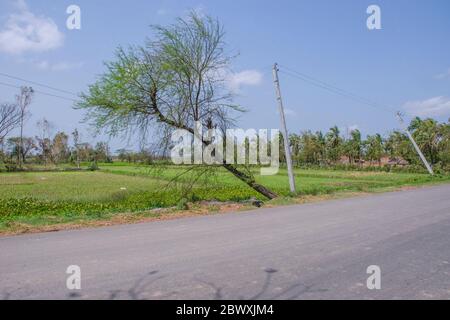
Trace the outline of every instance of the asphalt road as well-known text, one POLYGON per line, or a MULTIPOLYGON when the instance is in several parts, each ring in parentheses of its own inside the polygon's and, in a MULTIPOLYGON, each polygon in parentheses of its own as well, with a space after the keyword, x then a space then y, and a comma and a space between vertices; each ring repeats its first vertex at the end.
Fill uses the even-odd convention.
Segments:
POLYGON ((257 211, 114 227, 0 238, 0 298, 7 299, 247 299, 450 299, 450 185, 272 209, 262 209, 257 211), (81 269, 81 291, 71 291, 66 288, 66 270, 69 265, 78 265, 81 269), (369 290, 365 282, 369 276, 366 271, 371 264, 381 267, 381 290, 369 290))

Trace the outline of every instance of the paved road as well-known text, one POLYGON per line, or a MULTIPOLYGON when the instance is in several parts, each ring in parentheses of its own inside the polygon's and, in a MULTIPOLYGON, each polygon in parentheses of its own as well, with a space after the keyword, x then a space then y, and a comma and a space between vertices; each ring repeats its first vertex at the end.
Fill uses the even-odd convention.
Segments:
POLYGON ((249 212, 134 225, 109 227, 105 228, 0 238, 0 297, 7 299, 70 299, 75 298, 94 299, 364 299, 450 299, 450 185, 356 198, 249 212), (82 274, 82 290, 74 293, 66 288, 66 268, 70 265, 80 265, 82 274), (382 272, 381 290, 371 291, 366 288, 366 268, 371 265, 379 265, 382 272))

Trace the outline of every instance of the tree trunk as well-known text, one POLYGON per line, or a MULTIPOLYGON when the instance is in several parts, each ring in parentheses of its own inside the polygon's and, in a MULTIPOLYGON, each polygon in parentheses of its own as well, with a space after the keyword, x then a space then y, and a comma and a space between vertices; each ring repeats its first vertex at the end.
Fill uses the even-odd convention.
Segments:
POLYGON ((76 159, 77 165, 77 169, 80 169, 80 162, 79 151, 78 146, 76 150, 77 154, 76 159))
POLYGON ((263 195, 270 200, 278 197, 278 195, 273 192, 265 187, 255 182, 254 178, 240 171, 235 167, 232 165, 224 163, 223 166, 224 168, 234 175, 234 176, 242 181, 259 193, 263 195))
MULTIPOLYGON (((276 198, 279 196, 269 189, 257 183, 253 177, 242 172, 238 170, 234 165, 228 164, 224 160, 222 166, 231 173, 237 178, 245 183, 250 187, 267 198, 271 200, 276 198)), ((186 130, 195 136, 195 132, 193 129, 180 126, 175 126, 179 128, 186 130)), ((199 138, 204 146, 209 146, 210 142, 204 140, 203 137, 199 137, 199 138)))
MULTIPOLYGON (((244 182, 250 187, 267 198, 270 199, 274 199, 278 197, 278 195, 261 185, 255 182, 254 178, 240 171, 232 165, 228 164, 224 160, 222 166, 231 173, 237 178, 244 182)), ((184 125, 176 122, 164 116, 158 108, 158 104, 156 96, 156 89, 154 89, 151 95, 151 98, 153 109, 159 121, 164 123, 172 127, 188 131, 193 135, 196 135, 195 130, 184 125)), ((202 136, 198 137, 204 146, 209 146, 210 142, 204 140, 202 136)), ((214 127, 212 123, 210 127, 214 127)), ((199 119, 194 119, 197 121, 199 119)))
POLYGON ((24 113, 22 110, 21 114, 21 118, 20 133, 20 140, 18 153, 19 157, 18 155, 19 168, 22 169, 22 158, 24 163, 23 154, 23 131, 24 113))

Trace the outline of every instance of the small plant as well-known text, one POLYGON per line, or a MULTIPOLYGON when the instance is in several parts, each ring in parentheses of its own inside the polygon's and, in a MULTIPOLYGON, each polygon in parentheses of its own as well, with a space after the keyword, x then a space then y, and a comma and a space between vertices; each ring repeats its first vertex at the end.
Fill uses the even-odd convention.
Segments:
POLYGON ((180 210, 188 210, 189 208, 188 204, 189 202, 187 198, 184 198, 180 199, 177 205, 177 209, 180 210))
POLYGON ((88 170, 91 171, 98 171, 99 169, 98 165, 96 161, 94 161, 89 165, 88 170))

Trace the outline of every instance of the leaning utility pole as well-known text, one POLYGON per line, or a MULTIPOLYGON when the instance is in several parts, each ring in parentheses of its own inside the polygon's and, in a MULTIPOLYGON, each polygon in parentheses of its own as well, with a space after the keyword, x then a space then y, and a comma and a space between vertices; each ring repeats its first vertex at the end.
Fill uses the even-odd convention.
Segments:
POLYGON ((286 124, 285 116, 279 81, 278 72, 279 70, 276 62, 273 67, 273 74, 275 86, 276 93, 278 102, 279 111, 281 119, 281 127, 284 140, 285 154, 288 172, 289 178, 290 189, 291 193, 296 193, 296 188, 294 176, 292 163, 291 152, 289 144, 289 138, 287 129, 286 124))
POLYGON ((408 137, 412 143, 416 151, 419 155, 422 161, 430 174, 430 175, 434 175, 434 172, 432 168, 418 146, 409 130, 405 124, 402 116, 401 112, 397 112, 397 117, 401 125, 405 131, 408 137))
POLYGON ((34 91, 32 87, 21 87, 19 95, 16 96, 18 105, 20 112, 20 131, 18 157, 18 165, 21 170, 25 160, 24 151, 23 138, 24 124, 26 119, 27 113, 27 109, 31 102, 34 91))

